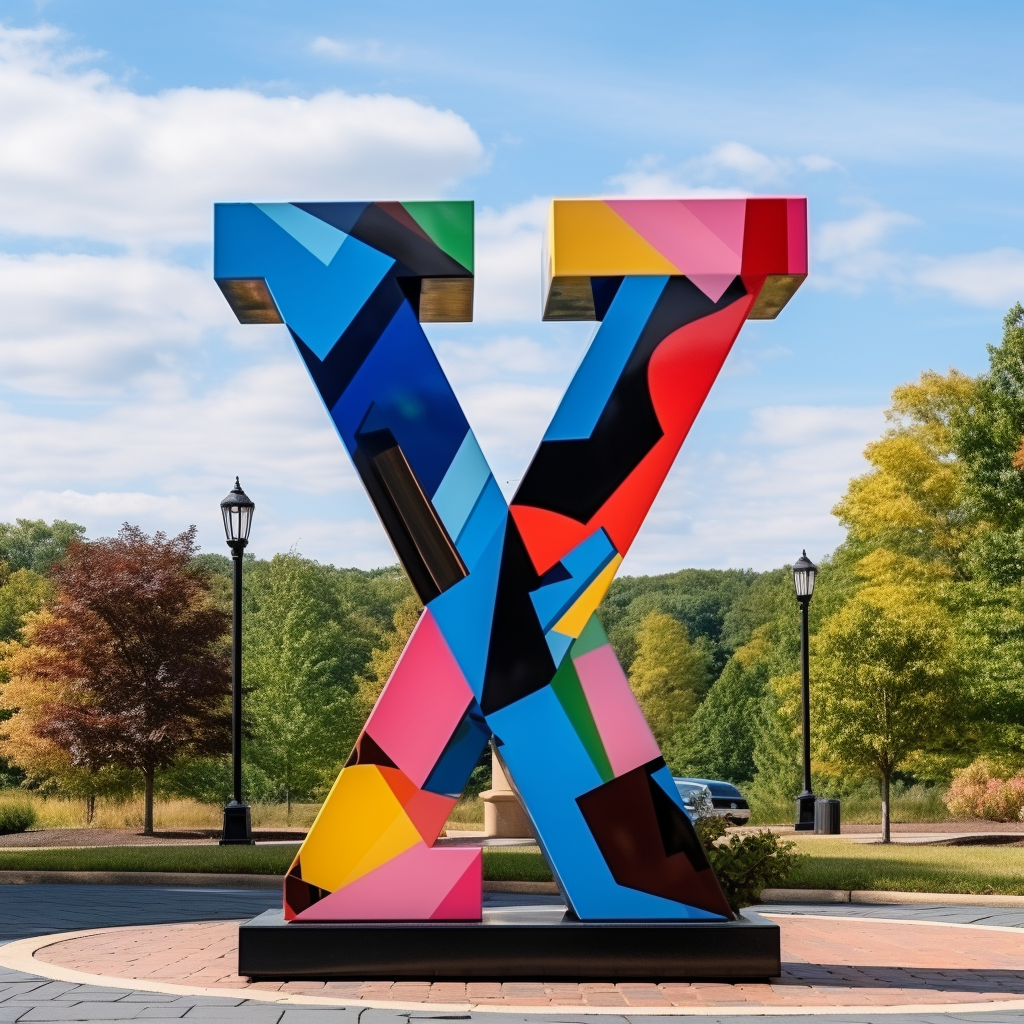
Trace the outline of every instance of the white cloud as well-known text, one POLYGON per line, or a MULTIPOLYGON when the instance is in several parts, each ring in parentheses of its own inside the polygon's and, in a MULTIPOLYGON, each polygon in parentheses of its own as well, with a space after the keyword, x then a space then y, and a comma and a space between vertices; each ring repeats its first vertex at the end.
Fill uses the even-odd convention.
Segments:
POLYGON ((1003 247, 981 252, 939 257, 895 251, 884 245, 895 229, 919 223, 917 219, 899 211, 871 209, 847 220, 827 222, 818 229, 811 255, 817 268, 809 280, 819 288, 841 287, 851 291, 860 291, 868 284, 880 281, 901 289, 934 289, 944 291, 955 300, 988 308, 1002 308, 1024 298, 1024 252, 1015 248, 1003 247))
POLYGON ((665 167, 660 157, 650 156, 631 163, 626 171, 609 179, 609 183, 621 189, 625 194, 649 197, 683 195, 697 197, 743 197, 756 190, 780 186, 789 179, 797 168, 811 172, 820 172, 836 168, 838 164, 830 158, 814 154, 799 157, 795 161, 787 157, 767 155, 742 142, 728 141, 713 147, 709 152, 672 167, 665 167))
POLYGON ((896 227, 916 223, 915 219, 897 211, 869 210, 848 220, 824 223, 819 230, 815 255, 824 260, 830 260, 857 255, 874 248, 896 227))
POLYGON ((55 31, 0 29, 0 228, 25 235, 85 237, 136 246, 209 240, 211 205, 215 200, 322 198, 426 198, 438 196, 483 164, 483 146, 472 128, 457 114, 391 95, 351 95, 335 90, 309 97, 268 97, 245 89, 174 89, 148 96, 129 91, 98 71, 79 68, 55 52, 55 31))
POLYGON ((816 232, 811 249, 812 265, 811 283, 818 288, 840 288, 855 292, 861 291, 867 284, 886 277, 890 284, 904 281, 907 268, 906 260, 883 248, 882 244, 896 228, 918 223, 916 219, 902 212, 879 209, 869 209, 849 219, 823 223, 816 232))
POLYGON ((310 45, 310 52, 340 62, 371 63, 393 63, 400 59, 400 54, 396 51, 387 50, 376 40, 356 41, 317 36, 310 45))
POLYGON ((0 434, 4 439, 4 471, 0 479, 0 522, 18 517, 68 517, 84 523, 92 536, 114 532, 125 518, 138 522, 146 528, 179 531, 192 522, 199 523, 202 543, 219 551, 220 531, 216 507, 237 473, 257 505, 259 551, 286 550, 302 538, 313 543, 307 553, 341 564, 380 565, 392 561, 394 557, 347 456, 298 358, 283 362, 251 367, 197 397, 178 393, 125 402, 73 420, 54 414, 31 414, 0 405, 0 434))
POLYGON ((840 164, 831 158, 825 156, 814 154, 810 154, 798 158, 798 163, 806 170, 813 173, 823 172, 840 168, 840 164))
POLYGON ((40 394, 96 398, 111 395, 128 384, 172 385, 212 324, 230 326, 234 320, 208 273, 139 256, 115 257, 42 253, 28 256, 0 255, 0 379, 8 386, 40 394))
POLYGON ((1012 303, 1024 300, 1024 252, 1018 249, 1003 247, 984 252, 957 255, 940 259, 924 259, 915 274, 915 281, 924 286, 943 290, 961 301, 974 305, 992 308, 1004 308, 1012 303))
POLYGON ((850 478, 869 469, 862 455, 865 444, 885 429, 883 410, 875 407, 785 406, 751 410, 749 427, 724 448, 703 438, 700 419, 623 566, 624 574, 656 573, 674 565, 768 569, 792 561, 805 546, 813 559, 831 552, 845 535, 830 511, 847 488, 850 478))
POLYGON ((537 321, 541 314, 542 271, 541 260, 543 237, 547 222, 549 199, 535 198, 499 211, 487 208, 478 209, 476 217, 476 282, 475 319, 479 322, 514 320, 537 321))

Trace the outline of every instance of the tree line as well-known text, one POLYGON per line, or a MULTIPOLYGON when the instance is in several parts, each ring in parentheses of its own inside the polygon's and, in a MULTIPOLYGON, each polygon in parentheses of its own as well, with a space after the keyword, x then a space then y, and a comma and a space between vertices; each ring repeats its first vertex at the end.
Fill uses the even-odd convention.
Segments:
MULTIPOLYGON (((1019 304, 1006 315, 1001 343, 989 347, 989 370, 977 376, 929 371, 894 390, 886 432, 866 449, 869 471, 851 481, 835 511, 847 538, 822 564, 810 610, 814 775, 818 793, 840 795, 868 780, 878 783, 887 837, 891 781, 945 784, 972 765, 1008 777, 1024 765, 1024 310, 1019 304)), ((83 526, 20 520, 0 527, 0 781, 91 798, 143 790, 221 801, 229 794, 227 719, 230 559, 196 550, 194 529, 170 539, 125 525, 118 537, 86 542, 83 526)), ((598 612, 670 765, 676 773, 724 779, 742 785, 756 804, 790 800, 799 790, 799 623, 789 567, 769 571, 688 569, 653 577, 625 577, 615 581, 598 612)), ((264 560, 247 557, 244 589, 245 781, 250 799, 286 801, 319 799, 336 776, 417 620, 421 608, 399 566, 367 571, 323 565, 292 552, 264 560)))

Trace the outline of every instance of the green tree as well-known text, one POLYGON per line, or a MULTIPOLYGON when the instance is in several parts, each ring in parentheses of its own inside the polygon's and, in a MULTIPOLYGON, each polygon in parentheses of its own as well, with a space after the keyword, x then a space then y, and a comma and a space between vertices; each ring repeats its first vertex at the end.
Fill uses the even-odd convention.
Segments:
POLYGON ((637 652, 629 672, 630 685, 659 744, 664 749, 675 740, 696 709, 698 696, 707 689, 711 658, 706 648, 690 642, 685 626, 668 614, 652 612, 644 617, 637 633, 637 652))
POLYGON ((52 598, 54 591, 52 583, 45 577, 31 569, 22 568, 8 574, 6 570, 6 563, 0 563, 0 641, 19 640, 27 614, 40 611, 52 598))
POLYGON ((684 775, 725 780, 737 784, 750 782, 754 775, 755 725, 760 705, 764 698, 769 676, 769 665, 762 652, 763 643, 754 642, 736 651, 695 712, 688 726, 674 745, 670 757, 671 763, 684 775))
POLYGON ((812 711, 816 749, 828 770, 846 777, 873 777, 879 782, 882 800, 882 842, 890 842, 890 785, 893 773, 911 763, 915 756, 940 747, 948 741, 961 711, 964 682, 956 650, 954 623, 948 611, 930 596, 937 580, 920 577, 919 566, 882 551, 861 563, 868 583, 821 627, 812 641, 812 711))
POLYGON ((15 524, 0 523, 0 560, 7 563, 11 571, 30 569, 39 574, 45 574, 51 566, 63 558, 70 544, 84 539, 86 530, 84 526, 63 520, 56 520, 49 526, 42 520, 18 519, 15 524))
POLYGON ((270 791, 284 797, 289 807, 294 796, 307 797, 330 780, 351 747, 360 724, 355 703, 355 676, 367 660, 375 633, 372 624, 346 608, 338 585, 337 570, 289 552, 252 566, 248 572, 243 650, 243 678, 250 692, 246 699, 250 735, 246 755, 252 767, 263 775, 270 791))

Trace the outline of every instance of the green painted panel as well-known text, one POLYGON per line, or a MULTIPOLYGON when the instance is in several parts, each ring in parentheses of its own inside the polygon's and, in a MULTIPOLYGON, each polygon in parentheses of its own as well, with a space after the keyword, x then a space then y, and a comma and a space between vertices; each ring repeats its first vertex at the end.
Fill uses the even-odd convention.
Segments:
POLYGON ((474 267, 474 203, 470 201, 424 201, 401 203, 405 209, 441 250, 472 272, 474 267))
POLYGON ((567 655, 563 660, 550 685, 554 692, 599 774, 604 782, 610 781, 614 775, 608 758, 571 658, 567 655))
POLYGON ((608 643, 608 638, 596 613, 594 613, 589 620, 573 645, 570 652, 572 657, 578 657, 608 643))

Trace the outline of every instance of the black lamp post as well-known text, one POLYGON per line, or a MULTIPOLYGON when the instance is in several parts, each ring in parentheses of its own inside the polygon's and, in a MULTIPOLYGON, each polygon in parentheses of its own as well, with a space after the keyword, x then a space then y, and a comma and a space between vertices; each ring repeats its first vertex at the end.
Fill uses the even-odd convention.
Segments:
POLYGON ((241 650, 243 553, 247 543, 255 504, 244 494, 237 477, 234 488, 220 504, 227 543, 232 552, 233 568, 232 678, 232 747, 233 799, 224 807, 223 828, 220 845, 253 844, 250 808, 242 799, 241 747, 242 743, 242 665, 241 650))
POLYGON ((813 593, 818 566, 809 560, 805 551, 793 565, 793 577, 796 596, 801 608, 801 660, 802 694, 803 784, 803 791, 797 799, 797 820, 794 827, 798 831, 814 831, 815 796, 811 787, 809 669, 809 644, 808 609, 813 593))

